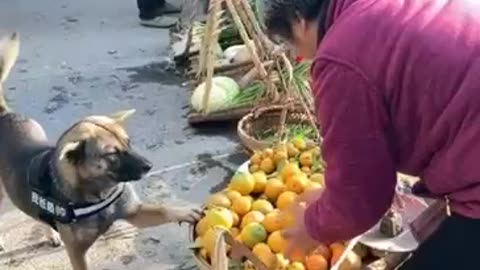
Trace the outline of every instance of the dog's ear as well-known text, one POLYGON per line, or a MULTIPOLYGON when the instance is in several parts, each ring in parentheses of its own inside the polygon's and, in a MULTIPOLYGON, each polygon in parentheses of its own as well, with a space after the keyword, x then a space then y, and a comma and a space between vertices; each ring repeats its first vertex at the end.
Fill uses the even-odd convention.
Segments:
POLYGON ((14 65, 19 53, 19 46, 20 42, 18 33, 15 32, 9 37, 2 40, 0 44, 0 83, 3 83, 9 75, 10 71, 14 65))
POLYGON ((130 109, 132 110, 127 110, 121 111, 111 115, 110 118, 117 122, 117 123, 122 124, 126 121, 125 120, 135 113, 137 111, 134 109, 130 109))
POLYGON ((86 154, 85 151, 85 146, 86 142, 84 141, 78 141, 74 142, 70 142, 64 145, 60 152, 59 159, 59 160, 63 160, 66 159, 74 163, 76 163, 84 159, 86 154))

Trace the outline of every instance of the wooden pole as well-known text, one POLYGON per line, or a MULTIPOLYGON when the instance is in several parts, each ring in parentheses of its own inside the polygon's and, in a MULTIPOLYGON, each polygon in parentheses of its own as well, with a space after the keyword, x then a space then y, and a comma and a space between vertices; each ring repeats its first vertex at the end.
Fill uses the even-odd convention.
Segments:
POLYGON ((243 23, 240 17, 232 0, 225 0, 228 9, 232 16, 234 22, 239 31, 239 33, 249 52, 255 65, 259 72, 260 78, 265 79, 268 75, 259 57, 257 52, 250 39, 243 23))
MULTIPOLYGON (((210 4, 209 15, 207 22, 207 30, 204 37, 200 58, 199 73, 201 73, 206 69, 205 91, 202 102, 204 108, 203 113, 206 114, 209 112, 209 101, 211 93, 212 83, 216 59, 215 53, 213 47, 217 44, 218 40, 218 31, 221 13, 221 5, 224 0, 211 0, 210 4)), ((199 78, 201 78, 201 74, 200 74, 199 78)))

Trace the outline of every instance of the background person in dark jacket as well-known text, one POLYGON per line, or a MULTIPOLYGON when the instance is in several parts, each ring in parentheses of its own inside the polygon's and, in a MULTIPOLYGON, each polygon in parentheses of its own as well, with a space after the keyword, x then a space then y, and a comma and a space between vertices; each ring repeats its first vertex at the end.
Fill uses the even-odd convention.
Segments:
POLYGON ((137 4, 139 11, 139 16, 141 24, 148 27, 167 28, 174 26, 177 22, 178 18, 168 15, 182 12, 181 11, 181 7, 175 5, 164 0, 137 0, 137 4))
POLYGON ((314 60, 312 68, 312 87, 315 95, 316 109, 323 137, 322 152, 326 165, 325 176, 326 188, 311 198, 307 207, 297 206, 298 223, 285 234, 291 245, 307 251, 319 244, 347 240, 361 234, 376 224, 391 205, 395 189, 397 171, 420 177, 421 181, 414 187, 415 194, 443 200, 450 206, 445 209, 446 220, 419 248, 402 269, 415 270, 455 270, 480 269, 477 256, 480 237, 480 0, 265 0, 266 8, 265 23, 271 35, 277 35, 288 41, 296 48, 299 55, 314 60))

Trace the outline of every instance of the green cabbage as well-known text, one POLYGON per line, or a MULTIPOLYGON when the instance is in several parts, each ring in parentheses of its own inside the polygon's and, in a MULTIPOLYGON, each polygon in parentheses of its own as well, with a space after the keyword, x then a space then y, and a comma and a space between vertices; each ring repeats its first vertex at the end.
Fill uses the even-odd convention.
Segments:
POLYGON ((209 98, 208 111, 203 105, 203 98, 206 91, 206 82, 201 83, 193 92, 191 99, 191 104, 193 109, 198 112, 205 112, 210 113, 225 109, 229 107, 234 97, 239 93, 240 89, 239 85, 233 79, 226 77, 219 76, 212 79, 212 87, 209 98))

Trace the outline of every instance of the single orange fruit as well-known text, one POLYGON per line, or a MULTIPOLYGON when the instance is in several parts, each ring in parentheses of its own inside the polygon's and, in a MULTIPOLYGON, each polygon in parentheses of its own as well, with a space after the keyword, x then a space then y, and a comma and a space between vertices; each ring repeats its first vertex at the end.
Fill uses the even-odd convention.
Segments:
POLYGON ((251 200, 247 197, 242 197, 234 200, 232 206, 232 210, 238 214, 240 216, 242 216, 246 214, 250 211, 251 207, 251 200))
POLYGON ((307 143, 305 139, 301 137, 296 137, 291 140, 291 141, 296 148, 302 151, 303 150, 307 147, 307 143))
POLYGON ((299 161, 302 166, 306 166, 308 167, 312 166, 313 162, 313 153, 311 151, 307 151, 300 154, 299 161))
POLYGON ((240 219, 238 214, 232 210, 230 210, 232 215, 233 221, 233 226, 238 226, 240 222, 240 219))
POLYGON ((330 245, 330 249, 332 253, 332 256, 330 262, 331 265, 335 265, 337 261, 338 261, 345 250, 345 246, 341 243, 334 243, 330 245))
POLYGON ((285 191, 285 187, 282 181, 279 180, 275 178, 268 180, 266 186, 265 191, 264 195, 265 194, 270 201, 275 202, 280 194, 285 191))
POLYGON ((231 202, 229 198, 228 198, 226 194, 218 193, 210 196, 207 200, 206 205, 209 207, 223 207, 228 208, 231 206, 231 202))
POLYGON ((329 266, 328 260, 321 255, 319 254, 315 255, 313 255, 306 257, 305 261, 306 269, 309 270, 328 270, 329 266))
POLYGON ((229 190, 225 191, 225 194, 230 201, 232 202, 236 199, 242 197, 242 196, 238 191, 232 190, 229 190))
POLYGON ((282 229, 282 216, 279 211, 274 211, 266 215, 262 223, 265 228, 267 231, 267 232, 271 233, 282 229))
POLYGON ((264 199, 257 199, 252 205, 252 210, 262 212, 263 214, 267 214, 273 211, 274 209, 273 205, 268 201, 264 199))
POLYGON ((302 174, 297 174, 289 178, 286 183, 286 187, 288 191, 292 191, 298 194, 300 194, 304 192, 305 188, 309 182, 308 179, 304 173, 300 173, 302 174))
POLYGON ((289 191, 284 191, 278 198, 276 204, 277 208, 281 210, 287 209, 288 207, 294 203, 298 196, 295 192, 289 191))
POLYGON ((272 158, 268 157, 263 159, 260 165, 260 170, 266 173, 266 174, 270 174, 274 172, 275 170, 275 164, 272 158))
POLYGON ((252 252, 255 255, 269 268, 271 267, 274 262, 274 255, 270 248, 267 244, 263 243, 258 243, 253 247, 252 252))
POLYGON ((274 153, 274 150, 271 148, 265 148, 267 149, 263 150, 262 156, 265 160, 265 158, 269 158, 273 157, 274 153))
POLYGON ((263 193, 265 189, 267 182, 267 176, 265 172, 261 171, 257 171, 257 172, 252 173, 253 179, 254 177, 255 183, 253 193, 258 194, 263 193))
POLYGON ((312 173, 311 172, 311 168, 308 166, 303 166, 301 169, 302 172, 308 174, 312 173))
POLYGON ((237 172, 233 177, 229 185, 229 190, 233 190, 237 191, 244 196, 249 195, 254 189, 255 184, 255 180, 251 173, 247 173, 241 172, 237 172))
POLYGON ((267 243, 273 252, 278 253, 284 253, 288 245, 288 243, 282 236, 280 231, 275 231, 268 237, 267 242, 267 243))
POLYGON ((220 226, 224 227, 228 229, 232 227, 234 222, 233 218, 232 213, 229 209, 221 207, 214 207, 216 208, 209 209, 206 213, 205 217, 210 227, 220 226))
POLYGON ((210 225, 208 221, 204 216, 196 225, 195 227, 195 231, 197 236, 202 236, 210 229, 210 225))
POLYGON ((286 164, 285 164, 282 169, 281 172, 281 176, 284 181, 301 172, 297 164, 290 162, 286 164))
POLYGON ((298 262, 302 263, 306 260, 305 259, 306 254, 305 254, 299 249, 294 249, 291 253, 289 257, 289 259, 293 262, 298 262))
POLYGON ((313 255, 320 255, 328 261, 326 262, 330 261, 330 260, 332 256, 332 252, 329 247, 328 247, 325 245, 321 245, 317 247, 317 248, 313 253, 313 255))
POLYGON ((272 148, 268 148, 264 150, 263 150, 262 154, 262 158, 264 159, 273 157, 273 154, 275 154, 275 150, 274 152, 272 148))
POLYGON ((245 226, 242 230, 240 234, 241 236, 242 242, 249 247, 252 248, 257 244, 263 242, 264 242, 267 237, 267 233, 263 226, 259 223, 254 222, 245 226))
POLYGON ((274 159, 275 164, 277 164, 277 165, 282 162, 288 160, 288 154, 286 148, 284 149, 286 150, 277 151, 274 155, 273 159, 274 159))
POLYGON ((258 211, 254 211, 247 213, 242 219, 242 220, 240 228, 242 229, 249 224, 254 222, 261 223, 262 223, 265 217, 264 214, 258 211))
POLYGON ((256 165, 258 165, 259 166, 262 160, 262 154, 259 152, 257 152, 253 154, 250 158, 250 163, 256 165))

